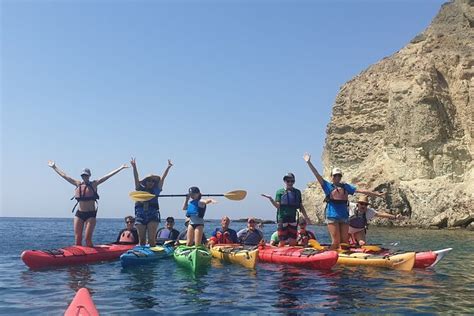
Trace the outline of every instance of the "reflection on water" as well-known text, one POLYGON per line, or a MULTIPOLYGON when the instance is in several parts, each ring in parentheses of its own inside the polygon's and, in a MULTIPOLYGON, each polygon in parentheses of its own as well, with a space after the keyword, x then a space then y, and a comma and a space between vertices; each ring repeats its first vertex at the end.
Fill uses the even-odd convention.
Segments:
POLYGON ((134 267, 122 268, 122 272, 126 275, 128 280, 127 285, 124 286, 124 290, 128 293, 131 304, 139 309, 151 309, 155 306, 160 304, 155 296, 154 297, 155 279, 158 277, 156 272, 159 267, 158 265, 143 265, 134 267))
POLYGON ((94 290, 87 285, 94 283, 93 272, 93 266, 87 265, 78 265, 76 266, 69 266, 64 268, 68 271, 69 281, 68 283, 70 288, 76 292, 81 288, 86 287, 93 295, 94 290))

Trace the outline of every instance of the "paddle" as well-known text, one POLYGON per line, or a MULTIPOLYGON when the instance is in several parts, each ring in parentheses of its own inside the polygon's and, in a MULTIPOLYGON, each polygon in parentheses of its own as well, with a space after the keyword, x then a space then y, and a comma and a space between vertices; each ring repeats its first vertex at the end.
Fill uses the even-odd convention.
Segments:
POLYGON ((317 240, 313 239, 309 239, 308 241, 308 245, 317 250, 326 250, 327 248, 321 245, 317 240))
MULTIPOLYGON (((211 197, 217 197, 222 196, 228 199, 237 201, 242 200, 247 196, 247 192, 243 190, 236 190, 232 191, 222 194, 202 194, 202 196, 211 197)), ((148 201, 157 196, 148 192, 140 191, 133 191, 128 194, 132 200, 139 202, 143 202, 148 201)), ((173 194, 171 195, 159 195, 159 197, 186 197, 188 194, 173 194)))

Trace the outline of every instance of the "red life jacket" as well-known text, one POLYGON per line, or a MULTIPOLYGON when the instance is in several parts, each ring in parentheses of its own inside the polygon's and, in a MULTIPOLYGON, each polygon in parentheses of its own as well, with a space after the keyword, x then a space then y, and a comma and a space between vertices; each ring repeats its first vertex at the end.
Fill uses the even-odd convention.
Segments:
POLYGON ((127 230, 121 234, 119 242, 122 243, 128 243, 133 244, 137 242, 138 241, 135 241, 134 237, 131 231, 127 230))
POLYGON ((330 202, 338 204, 348 204, 349 196, 348 192, 346 191, 344 187, 344 183, 339 183, 341 184, 332 184, 333 188, 329 195, 325 197, 325 203, 330 202))
POLYGON ((228 231, 227 231, 223 233, 220 231, 219 230, 216 234, 217 243, 220 244, 230 244, 235 243, 230 239, 230 235, 228 231))
MULTIPOLYGON (((70 200, 76 199, 77 201, 72 210, 73 213, 75 209, 80 201, 94 201, 97 203, 98 198, 99 200, 99 195, 98 195, 96 190, 95 190, 90 182, 88 183, 83 182, 78 186, 76 187, 74 196, 70 200)), ((96 212, 98 209, 98 207, 96 207, 96 212)))

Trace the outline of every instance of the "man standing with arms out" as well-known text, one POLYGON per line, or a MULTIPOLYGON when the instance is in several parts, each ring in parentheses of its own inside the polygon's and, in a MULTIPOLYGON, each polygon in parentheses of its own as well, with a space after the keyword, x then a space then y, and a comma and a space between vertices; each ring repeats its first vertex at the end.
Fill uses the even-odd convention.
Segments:
POLYGON ((262 196, 267 198, 277 210, 278 231, 279 247, 283 247, 287 242, 291 246, 295 246, 297 242, 297 212, 300 211, 308 224, 310 222, 305 209, 302 203, 301 191, 295 188, 294 189, 295 177, 293 173, 289 173, 282 178, 285 184, 285 187, 277 191, 275 199, 268 195, 262 193, 262 196))

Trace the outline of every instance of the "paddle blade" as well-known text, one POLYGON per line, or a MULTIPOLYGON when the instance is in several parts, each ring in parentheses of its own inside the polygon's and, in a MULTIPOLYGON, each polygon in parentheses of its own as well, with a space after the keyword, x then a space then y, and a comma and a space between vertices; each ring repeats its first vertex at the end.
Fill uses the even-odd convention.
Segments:
POLYGON ((235 190, 237 191, 232 191, 224 194, 224 198, 225 197, 228 199, 237 201, 242 200, 246 197, 247 193, 246 191, 242 190, 235 190))
POLYGON ((139 202, 143 202, 148 201, 155 197, 155 195, 147 192, 141 191, 133 191, 129 193, 129 197, 134 201, 139 202))
POLYGON ((323 250, 327 249, 325 247, 320 245, 320 244, 317 240, 313 239, 309 239, 308 241, 308 245, 313 248, 319 250, 323 250))
POLYGON ((376 245, 364 245, 360 247, 368 252, 378 252, 382 251, 382 248, 376 245))

